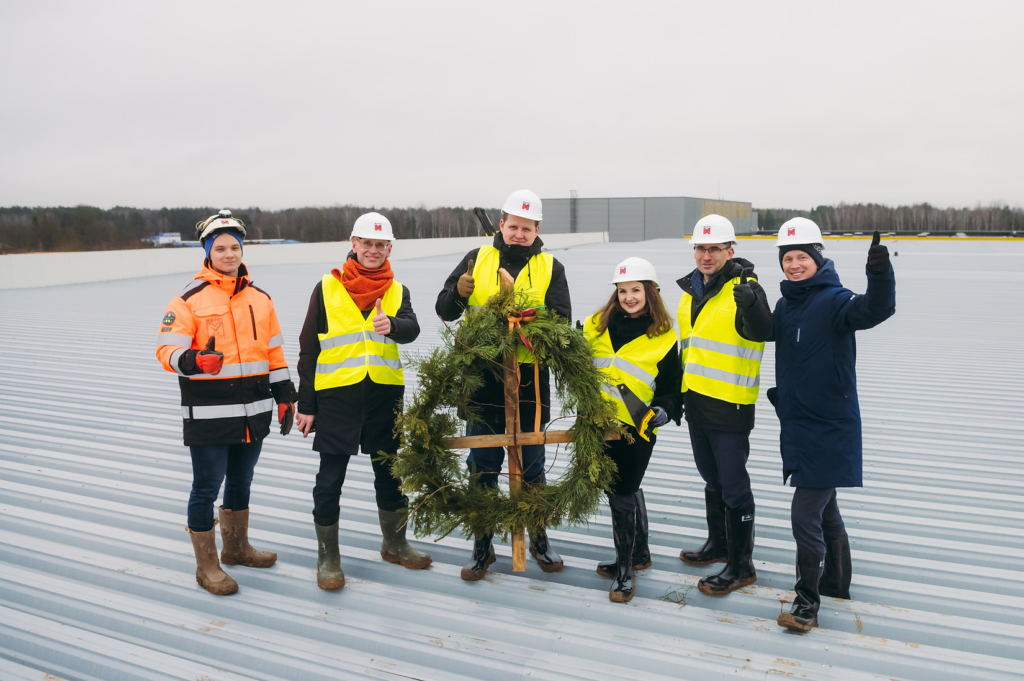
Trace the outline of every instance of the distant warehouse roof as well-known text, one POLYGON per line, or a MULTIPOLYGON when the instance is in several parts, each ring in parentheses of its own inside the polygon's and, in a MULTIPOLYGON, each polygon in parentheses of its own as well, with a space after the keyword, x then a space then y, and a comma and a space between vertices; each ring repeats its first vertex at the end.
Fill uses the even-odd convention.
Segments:
POLYGON ((543 233, 608 232, 610 241, 639 241, 660 238, 682 238, 691 234, 694 226, 699 219, 710 214, 719 214, 732 221, 737 234, 752 234, 757 232, 757 214, 748 202, 744 202, 686 197, 614 197, 610 198, 542 198, 544 216, 543 233))

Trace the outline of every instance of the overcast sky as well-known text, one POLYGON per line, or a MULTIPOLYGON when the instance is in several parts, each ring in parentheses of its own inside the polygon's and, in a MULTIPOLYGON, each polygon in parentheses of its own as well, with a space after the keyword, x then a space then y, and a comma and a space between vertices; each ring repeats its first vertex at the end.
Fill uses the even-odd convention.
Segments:
POLYGON ((499 206, 510 190, 530 187, 543 197, 646 196, 695 196, 750 201, 757 207, 803 207, 838 202, 1024 205, 1024 2, 695 2, 235 2, 60 2, 4 0, 0 8, 0 205, 257 206, 268 209, 312 205, 499 206))

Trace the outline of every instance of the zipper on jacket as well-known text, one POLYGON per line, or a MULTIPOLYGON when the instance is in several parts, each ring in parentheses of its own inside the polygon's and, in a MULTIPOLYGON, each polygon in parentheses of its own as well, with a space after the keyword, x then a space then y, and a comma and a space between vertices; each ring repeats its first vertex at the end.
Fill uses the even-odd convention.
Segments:
MULTIPOLYGON (((800 341, 801 330, 798 326, 798 331, 796 341, 798 344, 800 341)), ((250 305, 250 309, 251 311, 251 307, 250 305)))
POLYGON ((252 324, 254 340, 258 340, 257 335, 256 326, 253 309, 251 304, 248 306, 249 308, 252 324))

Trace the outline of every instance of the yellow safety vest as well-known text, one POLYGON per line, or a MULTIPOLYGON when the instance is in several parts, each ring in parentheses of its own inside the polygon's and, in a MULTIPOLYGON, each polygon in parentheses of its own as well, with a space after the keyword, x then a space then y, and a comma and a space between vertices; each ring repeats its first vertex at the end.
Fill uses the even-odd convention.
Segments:
POLYGON ((732 290, 739 281, 738 276, 726 283, 718 293, 705 304, 697 318, 695 326, 691 326, 692 295, 684 292, 678 308, 683 368, 682 392, 693 390, 701 394, 735 404, 753 404, 757 401, 764 342, 751 342, 741 337, 735 329, 736 306, 732 290))
MULTIPOLYGON (((552 277, 554 257, 547 253, 533 255, 515 278, 514 291, 526 293, 532 306, 537 307, 543 306, 552 277)), ((475 288, 468 301, 470 307, 485 305, 488 299, 500 291, 500 251, 492 246, 486 245, 479 249, 473 272, 475 288)), ((535 363, 534 354, 520 344, 517 353, 517 358, 520 363, 535 363)))
POLYGON ((598 335, 597 327, 598 315, 588 317, 584 326, 584 335, 591 347, 593 354, 593 362, 608 378, 606 384, 602 386, 606 399, 616 405, 618 420, 637 427, 615 385, 624 384, 645 404, 649 404, 653 398, 658 370, 657 365, 679 338, 673 329, 650 339, 646 333, 625 344, 615 352, 607 329, 598 335))
MULTIPOLYGON (((330 273, 322 278, 323 297, 328 323, 328 331, 324 334, 318 334, 321 348, 317 361, 315 377, 315 391, 357 384, 368 375, 375 384, 404 385, 404 375, 397 345, 394 340, 377 334, 373 326, 374 310, 365 318, 341 282, 330 273)), ((394 281, 382 298, 381 307, 385 314, 392 317, 396 316, 402 301, 403 287, 398 281, 394 281)))

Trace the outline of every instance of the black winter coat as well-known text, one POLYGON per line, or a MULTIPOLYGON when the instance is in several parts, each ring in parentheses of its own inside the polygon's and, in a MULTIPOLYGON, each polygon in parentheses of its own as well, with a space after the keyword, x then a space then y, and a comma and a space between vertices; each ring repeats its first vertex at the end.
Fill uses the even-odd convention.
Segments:
POLYGON ((858 295, 842 286, 831 260, 827 260, 814 276, 802 281, 782 281, 780 298, 773 314, 776 349, 776 388, 768 390, 768 398, 775 407, 781 426, 780 441, 784 480, 792 477, 792 487, 825 488, 862 486, 862 432, 856 381, 856 331, 874 327, 895 314, 895 283, 893 270, 878 275, 867 270, 868 284, 866 295, 858 295))
MULTIPOLYGON (((460 296, 457 289, 458 279, 467 272, 468 262, 478 258, 479 249, 474 249, 466 254, 449 276, 437 298, 435 311, 443 321, 450 322, 459 320, 468 304, 468 299, 460 296)), ((483 374, 484 385, 472 396, 472 400, 481 406, 481 415, 486 421, 504 423, 504 386, 501 380, 489 372, 483 374)), ((514 280, 533 255, 540 254, 544 243, 538 236, 530 247, 511 247, 505 244, 500 231, 494 237, 493 246, 500 251, 500 267, 506 269, 514 280)), ((567 320, 571 319, 571 302, 563 265, 554 258, 551 281, 544 300, 544 305, 567 320)), ((520 403, 520 416, 522 424, 532 424, 534 420, 536 396, 533 381, 533 364, 521 364, 520 403)), ((550 378, 548 369, 542 365, 539 374, 541 404, 541 423, 550 422, 550 378)))
MULTIPOLYGON (((381 431, 380 437, 369 440, 383 440, 394 428, 396 415, 403 408, 404 386, 376 384, 368 376, 358 384, 315 391, 315 367, 321 350, 318 334, 327 333, 328 326, 321 281, 314 288, 300 336, 300 352, 297 370, 300 378, 298 412, 307 415, 316 415, 313 450, 329 454, 357 454, 360 440, 367 441, 367 435, 363 430, 373 429, 381 431)), ((387 336, 399 344, 411 343, 419 336, 420 328, 412 306, 409 288, 403 284, 403 298, 396 316, 390 318, 393 330, 387 336)), ((375 309, 363 312, 364 319, 375 309)))

